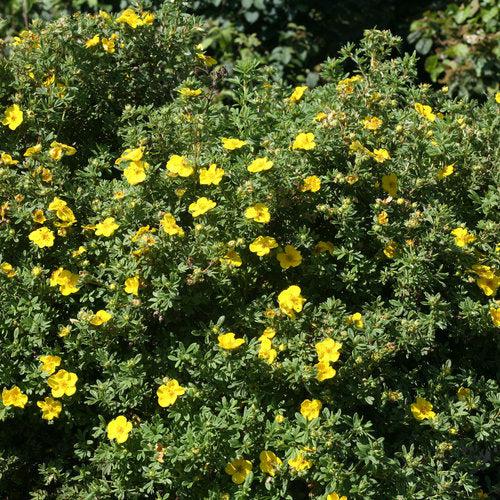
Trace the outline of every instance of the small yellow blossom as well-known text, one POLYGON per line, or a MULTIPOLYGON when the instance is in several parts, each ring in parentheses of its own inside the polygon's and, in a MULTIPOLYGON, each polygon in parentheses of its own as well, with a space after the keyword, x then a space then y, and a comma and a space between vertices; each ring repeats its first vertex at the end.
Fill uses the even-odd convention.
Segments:
POLYGON ((149 166, 148 162, 140 161, 131 161, 125 169, 124 168, 123 174, 125 178, 130 185, 136 185, 143 182, 146 178, 146 170, 149 166))
POLYGON ((375 161, 379 163, 382 163, 391 158, 390 154, 386 149, 382 148, 383 149, 374 149, 372 155, 375 161))
POLYGON ((336 374, 336 370, 331 366, 329 362, 320 361, 315 365, 316 371, 316 379, 320 382, 333 378, 336 374))
POLYGON ((395 257, 397 250, 397 243, 391 240, 385 246, 383 250, 383 252, 387 258, 391 258, 391 259, 395 257))
POLYGON ((278 247, 278 243, 273 237, 265 236, 258 236, 249 246, 250 252, 256 253, 260 257, 264 256, 270 253, 271 249, 278 247))
POLYGON ((176 379, 172 379, 163 384, 157 389, 158 403, 161 407, 167 407, 173 405, 176 401, 179 395, 180 396, 186 393, 186 389, 180 385, 176 379))
POLYGON ((315 137, 313 133, 299 133, 295 138, 292 145, 292 150, 310 150, 314 149, 316 145, 315 141, 315 137))
POLYGON ((451 231, 451 233, 455 239, 455 245, 459 247, 464 247, 471 243, 473 243, 476 239, 474 235, 470 234, 466 228, 458 227, 451 231))
POLYGON ((300 265, 302 261, 302 256, 300 251, 299 251, 291 245, 286 245, 284 251, 278 253, 276 257, 279 262, 282 269, 287 269, 291 267, 296 267, 300 265))
POLYGON ((320 178, 314 175, 313 176, 309 176, 304 179, 303 183, 300 187, 300 191, 302 192, 306 192, 308 191, 312 192, 316 192, 320 190, 321 186, 321 182, 320 178))
POLYGON ((199 177, 199 181, 200 185, 219 185, 225 173, 224 169, 218 168, 216 164, 214 163, 210 165, 208 169, 204 168, 200 170, 199 177))
POLYGON ((7 107, 4 113, 4 117, 1 123, 6 126, 11 130, 16 130, 23 121, 23 112, 17 103, 7 107))
POLYGON ((306 86, 297 86, 292 93, 289 98, 290 102, 296 103, 300 101, 308 87, 306 86))
POLYGON ((250 461, 243 459, 235 459, 226 465, 225 470, 226 473, 231 476, 232 480, 235 484, 242 484, 245 480, 247 476, 251 473, 252 469, 252 464, 250 461))
POLYGON ((88 39, 85 43, 85 47, 88 48, 94 47, 98 45, 100 42, 100 36, 98 35, 94 35, 92 38, 88 39))
POLYGON ((178 92, 184 97, 192 97, 199 96, 202 92, 202 90, 200 89, 192 89, 188 87, 184 87, 178 90, 178 92))
POLYGON ((411 405, 411 411, 414 417, 418 420, 433 419, 437 414, 432 410, 433 408, 432 404, 428 401, 421 397, 417 397, 416 402, 411 405))
POLYGON ((286 289, 281 292, 278 296, 278 301, 279 307, 282 312, 288 316, 293 317, 295 312, 301 312, 306 299, 301 296, 301 289, 296 285, 292 285, 286 289))
POLYGON ((204 214, 210 210, 216 207, 216 202, 205 197, 201 197, 194 202, 190 204, 188 209, 191 214, 194 218, 204 214))
POLYGON ((58 417, 62 410, 62 406, 61 402, 57 400, 50 397, 45 397, 44 401, 38 401, 37 406, 41 409, 42 413, 42 419, 48 420, 50 421, 58 417))
POLYGON ((398 180, 397 176, 393 173, 389 174, 382 177, 382 187, 392 198, 396 195, 398 188, 398 180))
POLYGON ((353 314, 349 316, 348 315, 347 321, 349 324, 353 324, 356 328, 361 329, 363 329, 364 325, 363 317, 361 313, 357 312, 353 314))
POLYGON ((135 29, 146 24, 151 24, 150 22, 146 23, 144 19, 142 19, 132 8, 128 8, 119 14, 116 20, 116 23, 121 24, 126 24, 133 29, 135 29))
POLYGON ((335 492, 328 494, 325 500, 347 500, 347 496, 343 495, 341 496, 335 492))
POLYGON ((130 277, 125 280, 124 290, 126 293, 138 296, 139 282, 139 277, 137 276, 132 276, 134 277, 130 277))
POLYGON ((115 231, 119 228, 119 224, 117 224, 114 217, 107 217, 101 222, 95 225, 95 235, 100 236, 109 237, 113 235, 115 231))
POLYGON ((273 165, 273 161, 270 160, 266 157, 260 157, 252 161, 250 165, 248 165, 247 170, 252 173, 257 173, 263 171, 265 171, 271 169, 273 165))
POLYGON ((48 227, 42 227, 33 231, 29 235, 29 240, 31 241, 40 248, 48 247, 52 247, 54 244, 54 238, 55 240, 54 234, 48 227))
POLYGON ((312 465, 312 462, 308 460, 304 457, 303 453, 299 452, 299 453, 295 455, 292 459, 288 460, 288 463, 291 468, 298 472, 309 469, 312 465))
POLYGON ((229 333, 218 335, 218 346, 226 350, 233 350, 238 348, 245 343, 245 339, 241 338, 235 338, 235 334, 231 332, 227 332, 229 333))
POLYGON ((10 154, 3 152, 0 155, 0 164, 6 165, 7 166, 11 165, 15 165, 19 163, 19 161, 18 160, 14 160, 10 154))
POLYGON ((385 225, 388 224, 389 218, 388 213, 385 211, 381 211, 377 216, 377 223, 381 225, 385 225))
POLYGON ((17 273, 13 266, 9 263, 8 262, 4 262, 0 264, 0 269, 7 277, 8 278, 13 278, 17 273))
POLYGON ((73 395, 76 391, 76 383, 79 377, 74 373, 68 372, 65 370, 59 370, 58 372, 50 376, 47 381, 48 384, 51 389, 52 396, 56 398, 60 398, 64 395, 69 396, 73 395))
POLYGON ((239 253, 234 250, 229 250, 224 256, 224 257, 220 260, 227 265, 235 267, 240 267, 242 264, 242 259, 239 253))
POLYGON ((132 429, 132 423, 128 421, 126 417, 121 415, 114 419, 109 422, 107 426, 107 436, 110 441, 115 440, 117 444, 122 444, 127 440, 132 429))
POLYGON ((317 353, 318 359, 321 362, 335 362, 339 360, 340 354, 340 350, 342 347, 342 343, 337 342, 330 338, 327 338, 315 344, 315 348, 317 353))
POLYGON ((54 141, 50 144, 49 155, 55 162, 61 160, 63 156, 71 156, 75 155, 77 151, 74 147, 54 141))
POLYGON ((500 327, 500 307, 491 306, 489 309, 490 314, 492 322, 495 327, 500 327))
POLYGON ((268 223, 270 220, 270 215, 269 210, 267 206, 261 203, 258 203, 254 205, 249 207, 245 211, 245 217, 259 223, 268 223))
POLYGON ((432 108, 430 106, 421 104, 422 103, 415 103, 414 107, 418 114, 420 115, 429 121, 433 122, 436 119, 436 115, 432 112, 432 108))
POLYGON ((463 401, 469 399, 471 396, 471 389, 463 387, 460 387, 457 391, 457 396, 460 401, 463 401))
POLYGON ((271 339, 265 337, 260 340, 260 346, 258 354, 259 358, 264 359, 267 363, 272 364, 277 356, 277 350, 272 347, 272 343, 271 339))
POLYGON ((259 455, 260 462, 259 466, 262 472, 271 476, 274 477, 278 468, 282 465, 282 461, 274 452, 270 451, 262 451, 259 455))
POLYGON ((139 147, 137 148, 131 149, 127 149, 122 153, 120 157, 115 160, 115 164, 118 165, 122 162, 124 161, 139 162, 142 158, 144 153, 144 149, 143 147, 139 147))
POLYGON ((451 163, 453 164, 446 165, 438 171, 437 176, 438 179, 441 180, 451 175, 454 171, 454 169, 455 163, 451 163))
POLYGON ((363 80, 362 76, 358 75, 355 75, 355 76, 340 80, 337 84, 336 88, 339 93, 346 95, 352 94, 354 91, 355 86, 353 85, 356 83, 363 80))
POLYGON ((42 145, 39 143, 34 146, 28 147, 24 153, 24 157, 29 157, 34 156, 40 153, 42 149, 42 145))
POLYGON ((269 339, 273 339, 274 338, 276 334, 276 330, 274 328, 270 327, 266 327, 262 334, 259 338, 259 341, 261 341, 265 338, 269 339))
POLYGON ((89 323, 90 323, 95 326, 100 326, 106 323, 112 318, 112 314, 104 310, 99 310, 89 319, 89 323))
POLYGON ((28 401, 28 396, 22 392, 18 386, 13 386, 11 389, 3 388, 2 393, 2 402, 5 407, 12 406, 18 407, 20 408, 24 408, 28 401))
POLYGON ((314 250, 313 250, 315 254, 320 254, 326 252, 330 253, 330 255, 333 255, 334 247, 333 243, 328 241, 320 241, 315 245, 314 250))
POLYGON ((65 270, 62 267, 53 272, 50 278, 50 286, 59 286, 60 293, 65 296, 76 292, 80 289, 76 286, 78 282, 79 276, 70 272, 69 270, 65 270))
POLYGON ((188 177, 193 174, 194 170, 193 166, 191 166, 187 159, 183 156, 177 155, 172 155, 165 166, 170 173, 178 175, 181 177, 188 177))
POLYGON ((184 236, 184 231, 177 223, 173 215, 169 212, 165 213, 160 221, 160 223, 165 233, 171 236, 184 236))
POLYGON ((235 138, 223 138, 221 139, 223 147, 223 148, 230 151, 239 149, 247 144, 247 141, 242 140, 235 138))
POLYGON ((60 366, 61 362, 61 357, 54 355, 43 355, 38 358, 42 364, 40 368, 45 374, 51 375, 55 372, 56 368, 60 366))
POLYGON ((383 122, 380 118, 373 116, 368 116, 370 117, 366 117, 363 121, 363 126, 365 129, 373 131, 378 129, 382 126, 383 122))
POLYGON ((62 338, 63 338, 69 335, 71 331, 71 327, 69 326, 65 326, 61 327, 58 333, 58 336, 62 338))
POLYGON ((318 112, 315 116, 314 120, 318 122, 321 122, 325 120, 328 116, 325 112, 318 112))

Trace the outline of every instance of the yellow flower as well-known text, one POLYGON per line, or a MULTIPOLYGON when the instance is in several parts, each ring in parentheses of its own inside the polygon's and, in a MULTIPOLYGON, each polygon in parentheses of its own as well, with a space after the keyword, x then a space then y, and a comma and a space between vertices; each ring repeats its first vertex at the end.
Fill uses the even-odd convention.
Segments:
POLYGON ((385 211, 381 211, 377 216, 377 223, 381 225, 385 225, 388 223, 389 219, 388 213, 385 211))
POLYGON ((116 19, 116 23, 128 24, 131 28, 135 29, 145 24, 144 20, 137 15, 133 9, 128 8, 122 12, 116 19))
POLYGON ((292 93, 289 98, 290 101, 295 103, 299 102, 301 98, 302 98, 305 92, 309 88, 306 86, 297 86, 292 93))
POLYGON ((100 36, 98 35, 94 35, 93 37, 89 39, 85 42, 85 46, 86 48, 90 48, 96 46, 100 43, 100 36))
POLYGON ((13 386, 11 389, 3 388, 2 393, 2 402, 5 407, 12 406, 18 407, 23 409, 28 401, 28 396, 23 393, 18 386, 13 386))
POLYGON ((222 348, 228 350, 233 350, 238 348, 245 343, 245 339, 241 338, 235 338, 235 334, 231 332, 219 335, 218 338, 218 345, 222 348))
POLYGON ((258 203, 254 205, 249 207, 245 211, 245 217, 259 223, 268 223, 270 220, 270 215, 269 210, 265 204, 258 203))
POLYGON ((125 281, 124 291, 129 294, 135 295, 136 296, 138 295, 139 283, 139 279, 138 275, 133 277, 127 278, 125 281))
POLYGON ((183 156, 177 155, 172 155, 168 161, 166 165, 167 170, 173 174, 179 175, 181 177, 188 177, 193 174, 194 168, 190 164, 187 159, 183 156))
POLYGON ((276 334, 276 330, 275 329, 271 327, 267 327, 263 332, 261 336, 259 337, 259 341, 261 341, 266 338, 269 339, 270 339, 274 338, 276 334))
POLYGON ((3 151, 0 155, 0 164, 7 165, 15 165, 19 163, 19 161, 18 160, 14 160, 11 155, 4 152, 3 151))
POLYGON ((376 130, 380 128, 382 126, 383 122, 380 118, 372 116, 368 116, 370 117, 366 117, 363 121, 363 127, 368 130, 376 130))
POLYGON ((433 122, 436 119, 436 115, 432 112, 432 108, 430 106, 421 104, 422 103, 415 103, 414 107, 418 114, 420 115, 429 121, 433 122))
POLYGON ((303 183, 300 187, 300 192, 306 192, 308 191, 313 192, 318 192, 321 186, 321 182, 320 178, 314 175, 313 176, 309 176, 304 179, 303 183))
POLYGON ((301 404, 300 409, 300 413, 308 420, 312 420, 318 417, 322 408, 322 404, 320 400, 315 400, 317 399, 312 400, 306 399, 301 404))
POLYGON ((292 145, 292 150, 310 150, 314 149, 316 145, 315 141, 315 137, 313 133, 299 133, 295 138, 292 145))
POLYGON ((107 435, 108 439, 112 441, 114 439, 118 444, 122 444, 127 440, 132 429, 132 423, 128 421, 125 416, 120 415, 114 419, 109 422, 107 426, 107 435))
POLYGON ((48 247, 52 247, 54 244, 54 234, 48 227, 42 227, 38 229, 33 231, 29 235, 29 239, 36 245, 40 248, 48 247))
POLYGON ((383 252, 386 256, 388 258, 394 258, 396 254, 397 250, 397 243, 391 240, 385 246, 383 252))
POLYGON ((169 212, 165 213, 160 221, 162 227, 166 234, 173 236, 177 235, 182 237, 184 235, 184 231, 177 223, 173 215, 169 212))
POLYGON ((80 289, 76 285, 78 282, 79 276, 70 272, 71 271, 66 270, 61 267, 54 271, 53 272, 50 278, 50 286, 60 286, 60 293, 65 296, 70 294, 75 293, 80 289))
POLYGON ((16 130, 23 121, 23 112, 17 104, 13 104, 7 108, 4 113, 4 119, 2 120, 2 124, 7 126, 11 130, 16 130))
POLYGON ((262 472, 271 476, 274 477, 276 473, 276 469, 280 468, 282 461, 274 452, 270 451, 262 451, 259 455, 260 462, 259 466, 262 472))
POLYGON ((260 343, 261 341, 260 348, 258 354, 259 358, 266 360, 269 364, 273 363, 277 355, 277 351, 272 347, 272 343, 271 339, 265 337, 260 339, 260 343))
POLYGON ((361 329, 364 327, 364 323, 362 314, 358 312, 357 312, 353 314, 349 316, 348 316, 347 320, 348 324, 353 324, 356 328, 361 329))
POLYGON ((216 167, 218 166, 214 163, 209 165, 209 169, 201 169, 200 172, 199 181, 200 185, 219 185, 225 173, 224 169, 216 167))
POLYGON ((171 379, 165 384, 160 385, 158 389, 157 388, 158 404, 162 407, 167 407, 173 405, 176 401, 179 395, 180 396, 186 393, 186 389, 180 385, 176 379, 171 379))
POLYGON ((252 161, 250 165, 248 165, 247 170, 252 173, 257 173, 263 171, 265 171, 271 169, 273 165, 273 161, 270 160, 266 157, 259 157, 252 161))
POLYGON ((315 116, 314 120, 318 122, 324 121, 328 116, 325 112, 318 112, 315 116))
POLYGON ((359 75, 355 75, 355 76, 341 80, 338 82, 336 88, 338 92, 343 94, 346 95, 352 94, 354 91, 354 85, 355 83, 363 80, 363 78, 359 75))
POLYGON ((200 95, 202 92, 202 90, 200 89, 192 89, 188 87, 184 87, 179 90, 179 92, 180 94, 185 97, 192 97, 200 95))
POLYGON ((116 51, 115 39, 113 38, 102 38, 101 42, 103 48, 105 52, 112 54, 116 51))
POLYGON ((83 246, 79 246, 78 249, 74 250, 71 254, 72 257, 74 258, 78 257, 84 253, 86 252, 86 248, 83 246))
POLYGON ((464 247, 469 244, 475 241, 475 236, 469 233, 466 228, 459 227, 452 230, 451 233, 455 239, 455 245, 459 247, 464 247))
POLYGON ((71 327, 69 326, 64 326, 62 327, 61 327, 58 333, 58 336, 63 338, 69 335, 71 330, 71 327))
POLYGON ((235 138, 221 138, 223 148, 230 151, 239 149, 247 144, 247 142, 246 141, 235 138))
POLYGON ((498 287, 500 283, 500 276, 489 266, 476 264, 472 266, 472 271, 476 273, 479 277, 476 281, 476 283, 481 289, 486 296, 494 296, 498 287))
POLYGON ((40 153, 42 149, 42 145, 39 143, 34 146, 28 147, 24 153, 23 155, 26 157, 30 157, 36 155, 40 153))
POLYGON ((471 389, 462 387, 460 387, 457 391, 457 396, 460 401, 463 401, 469 399, 471 395, 471 389))
POLYGON ((124 161, 139 162, 142 158, 144 153, 144 149, 143 147, 139 147, 139 148, 130 149, 126 149, 119 158, 115 160, 115 164, 118 165, 122 162, 124 161))
POLYGON ((295 285, 292 285, 286 289, 281 292, 278 296, 278 302, 280 310, 288 316, 293 317, 295 312, 301 312, 303 305, 307 300, 301 296, 301 288, 295 285))
POLYGON ((490 315, 494 326, 496 327, 500 327, 500 307, 496 307, 492 306, 489 309, 490 315))
POLYGON ((4 263, 0 264, 0 269, 7 277, 8 278, 12 278, 16 275, 16 271, 15 270, 11 264, 7 262, 2 262, 4 263))
POLYGON ((221 260, 226 264, 230 266, 239 267, 242 265, 242 259, 240 255, 240 254, 233 250, 229 250, 221 260))
POLYGON ((250 461, 243 459, 235 459, 228 463, 225 468, 225 472, 231 476, 232 480, 235 484, 242 484, 245 480, 247 476, 251 473, 252 469, 252 464, 250 461))
POLYGON ((72 156, 76 154, 76 150, 74 147, 54 141, 49 145, 51 146, 49 150, 49 155, 54 161, 58 161, 64 156, 72 156))
POLYGON ((320 361, 315 365, 317 374, 316 375, 316 379, 320 382, 324 381, 325 380, 333 378, 336 374, 336 370, 332 367, 331 367, 329 362, 320 361))
POLYGON ((96 224, 95 229, 95 235, 100 236, 108 237, 112 236, 115 231, 119 228, 119 224, 117 224, 114 217, 107 217, 101 223, 96 224))
POLYGON ((294 456, 294 458, 289 460, 288 463, 290 467, 299 472, 300 471, 306 470, 310 468, 312 466, 312 462, 308 460, 304 457, 303 453, 300 452, 294 456))
POLYGON ((42 419, 48 420, 52 420, 55 418, 57 418, 62 410, 62 406, 61 402, 50 397, 46 397, 43 401, 38 401, 37 405, 42 411, 42 419))
POLYGON ((302 256, 300 252, 291 245, 286 245, 284 252, 279 252, 277 255, 277 259, 279 262, 282 269, 287 269, 291 267, 296 267, 300 265, 302 261, 302 256))
POLYGON ((372 155, 375 161, 379 163, 382 163, 389 159, 391 159, 391 157, 389 153, 386 149, 382 148, 383 149, 374 149, 372 155))
POLYGON ((46 220, 43 210, 39 209, 37 209, 32 212, 32 219, 36 222, 40 224, 43 224, 46 220))
POLYGON ((140 161, 131 161, 125 169, 124 168, 123 174, 130 185, 136 185, 143 182, 146 178, 146 170, 149 166, 148 162, 140 161))
POLYGON ((347 496, 344 495, 342 496, 334 492, 327 495, 326 500, 347 500, 347 496))
POLYGON ((59 370, 58 372, 50 376, 47 381, 48 384, 51 389, 51 393, 53 397, 58 398, 62 397, 64 395, 69 396, 73 395, 76 391, 76 383, 79 377, 74 373, 68 372, 65 370, 59 370))
POLYGON ((417 396, 416 402, 411 405, 411 411, 414 417, 418 420, 432 419, 437 415, 432 409, 433 407, 431 403, 423 398, 417 396))
POLYGON ((342 347, 342 343, 337 342, 330 338, 327 338, 315 344, 315 348, 317 353, 318 359, 321 362, 337 362, 340 356, 340 352, 339 352, 342 347))
POLYGON ((151 12, 143 12, 141 17, 144 25, 152 25, 155 19, 155 15, 151 12))
POLYGON ((215 207, 217 203, 205 197, 201 197, 194 202, 190 204, 188 209, 193 217, 197 217, 204 214, 215 207))
POLYGON ((72 210, 68 207, 66 202, 58 197, 54 197, 53 201, 49 204, 48 209, 50 211, 55 211, 56 215, 61 222, 54 223, 60 227, 68 227, 76 223, 76 219, 72 210))
POLYGON ((392 198, 396 195, 398 188, 398 181, 397 176, 393 173, 392 173, 388 175, 384 175, 382 178, 382 187, 392 198))
POLYGON ((40 369, 45 373, 49 375, 54 374, 55 370, 61 363, 61 359, 59 356, 51 355, 43 355, 39 357, 40 362, 41 360, 42 365, 40 369))
POLYGON ((104 310, 98 310, 89 320, 90 324, 91 324, 95 326, 99 326, 106 323, 112 318, 112 314, 104 310))
POLYGON ((438 179, 441 180, 447 177, 453 173, 454 169, 455 163, 453 163, 443 167, 443 168, 438 171, 437 176, 438 179))
POLYGON ((320 241, 315 245, 314 249, 314 253, 316 254, 320 254, 325 252, 329 252, 331 256, 332 254, 333 256, 334 247, 333 243, 328 241, 320 241))
POLYGON ((270 253, 271 249, 275 248, 279 245, 273 237, 265 236, 258 236, 249 246, 250 251, 256 254, 261 257, 266 255, 270 253))

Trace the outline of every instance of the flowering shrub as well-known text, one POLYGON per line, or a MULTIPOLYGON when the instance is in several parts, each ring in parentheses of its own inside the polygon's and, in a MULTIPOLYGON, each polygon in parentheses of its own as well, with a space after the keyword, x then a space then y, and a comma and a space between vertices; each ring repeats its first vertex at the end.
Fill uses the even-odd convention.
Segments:
POLYGON ((459 101, 415 84, 415 59, 390 57, 398 41, 386 32, 370 31, 359 48, 347 47, 341 58, 324 63, 325 84, 313 90, 270 84, 267 70, 251 60, 240 61, 231 75, 211 70, 212 58, 197 47, 200 30, 197 21, 168 4, 155 14, 130 10, 111 17, 78 16, 35 27, 12 41, 3 64, 0 187, 0 291, 1 491, 7 497, 60 498, 317 498, 330 500, 351 498, 464 498, 498 492, 498 386, 495 379, 500 307, 495 297, 499 282, 497 141, 498 105, 493 96, 483 105, 459 101), (357 64, 350 76, 341 71, 347 57, 357 64))

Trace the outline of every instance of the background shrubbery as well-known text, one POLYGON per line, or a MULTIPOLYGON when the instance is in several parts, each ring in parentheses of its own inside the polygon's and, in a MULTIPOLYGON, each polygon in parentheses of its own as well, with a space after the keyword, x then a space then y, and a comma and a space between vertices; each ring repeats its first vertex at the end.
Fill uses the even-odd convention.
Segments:
POLYGON ((81 15, 33 25, 32 31, 6 42, 1 66, 0 109, 4 124, 0 125, 0 336, 0 389, 5 389, 0 410, 0 493, 10 498, 334 498, 333 492, 352 498, 455 499, 499 494, 498 302, 494 300, 499 281, 498 224, 498 98, 490 93, 484 104, 456 99, 417 82, 416 58, 396 52, 400 40, 383 31, 368 32, 360 47, 350 46, 322 65, 321 86, 295 89, 280 83, 275 69, 250 58, 235 61, 233 72, 222 71, 198 45, 206 36, 203 22, 169 2, 152 18, 139 11, 140 26, 117 22, 117 16, 81 15), (37 403, 52 395, 39 356, 60 356, 59 368, 78 375, 75 394, 54 398, 63 404, 59 416, 44 421, 37 403), (109 438, 109 424, 119 416, 126 417, 132 429, 123 444, 109 438), (305 303, 291 316, 280 293, 298 285, 305 303), (186 390, 165 407, 156 390, 174 379, 186 390), (263 451, 272 451, 282 462, 273 476, 259 467, 263 451), (317 366, 325 338, 337 343, 328 366, 317 366), (213 163, 224 171, 219 183, 201 183, 213 163), (258 236, 276 239, 267 255, 256 255, 258 236), (247 168, 259 157, 274 162, 269 169, 251 173, 247 168), (245 343, 232 350, 219 336, 232 332, 245 343), (241 485, 228 464, 245 459, 241 485), (202 197, 214 201, 204 214, 192 216, 202 197), (40 247, 39 228, 51 232, 54 244, 40 247), (17 386, 28 399, 23 409, 22 398, 6 393, 17 386), (60 268, 72 273, 62 282, 60 268))

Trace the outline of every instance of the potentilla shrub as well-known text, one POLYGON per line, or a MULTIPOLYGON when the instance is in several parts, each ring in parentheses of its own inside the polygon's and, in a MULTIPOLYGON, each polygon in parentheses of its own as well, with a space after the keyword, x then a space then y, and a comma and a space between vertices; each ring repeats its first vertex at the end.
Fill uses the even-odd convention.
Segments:
POLYGON ((324 84, 313 90, 270 84, 269 70, 245 59, 231 75, 210 71, 211 57, 197 49, 197 22, 168 3, 157 15, 131 10, 105 19, 80 16, 45 25, 15 41, 2 65, 11 80, 3 88, 0 184, 0 307, 1 468, 0 491, 7 498, 354 499, 432 499, 483 498, 498 491, 499 395, 497 380, 499 305, 495 298, 500 278, 498 227, 498 101, 493 96, 483 105, 457 100, 415 84, 415 58, 390 57, 398 41, 386 32, 370 31, 359 48, 346 47, 341 58, 324 63, 324 84), (136 72, 127 54, 135 54, 137 66, 165 57, 166 67, 136 72), (349 75, 341 72, 344 58, 356 66, 349 75), (150 41, 161 39, 173 49, 163 51, 150 41), (116 31, 115 52, 103 45, 116 31), (59 56, 70 48, 80 56, 67 60, 59 56), (57 64, 53 83, 41 80, 57 64), (76 72, 89 61, 93 72, 76 72), (55 30, 67 44, 48 37, 55 30), (56 83, 72 73, 71 85, 56 83), (108 92, 90 93, 89 88, 108 88, 108 92), (88 136, 78 128, 86 122, 88 136))

